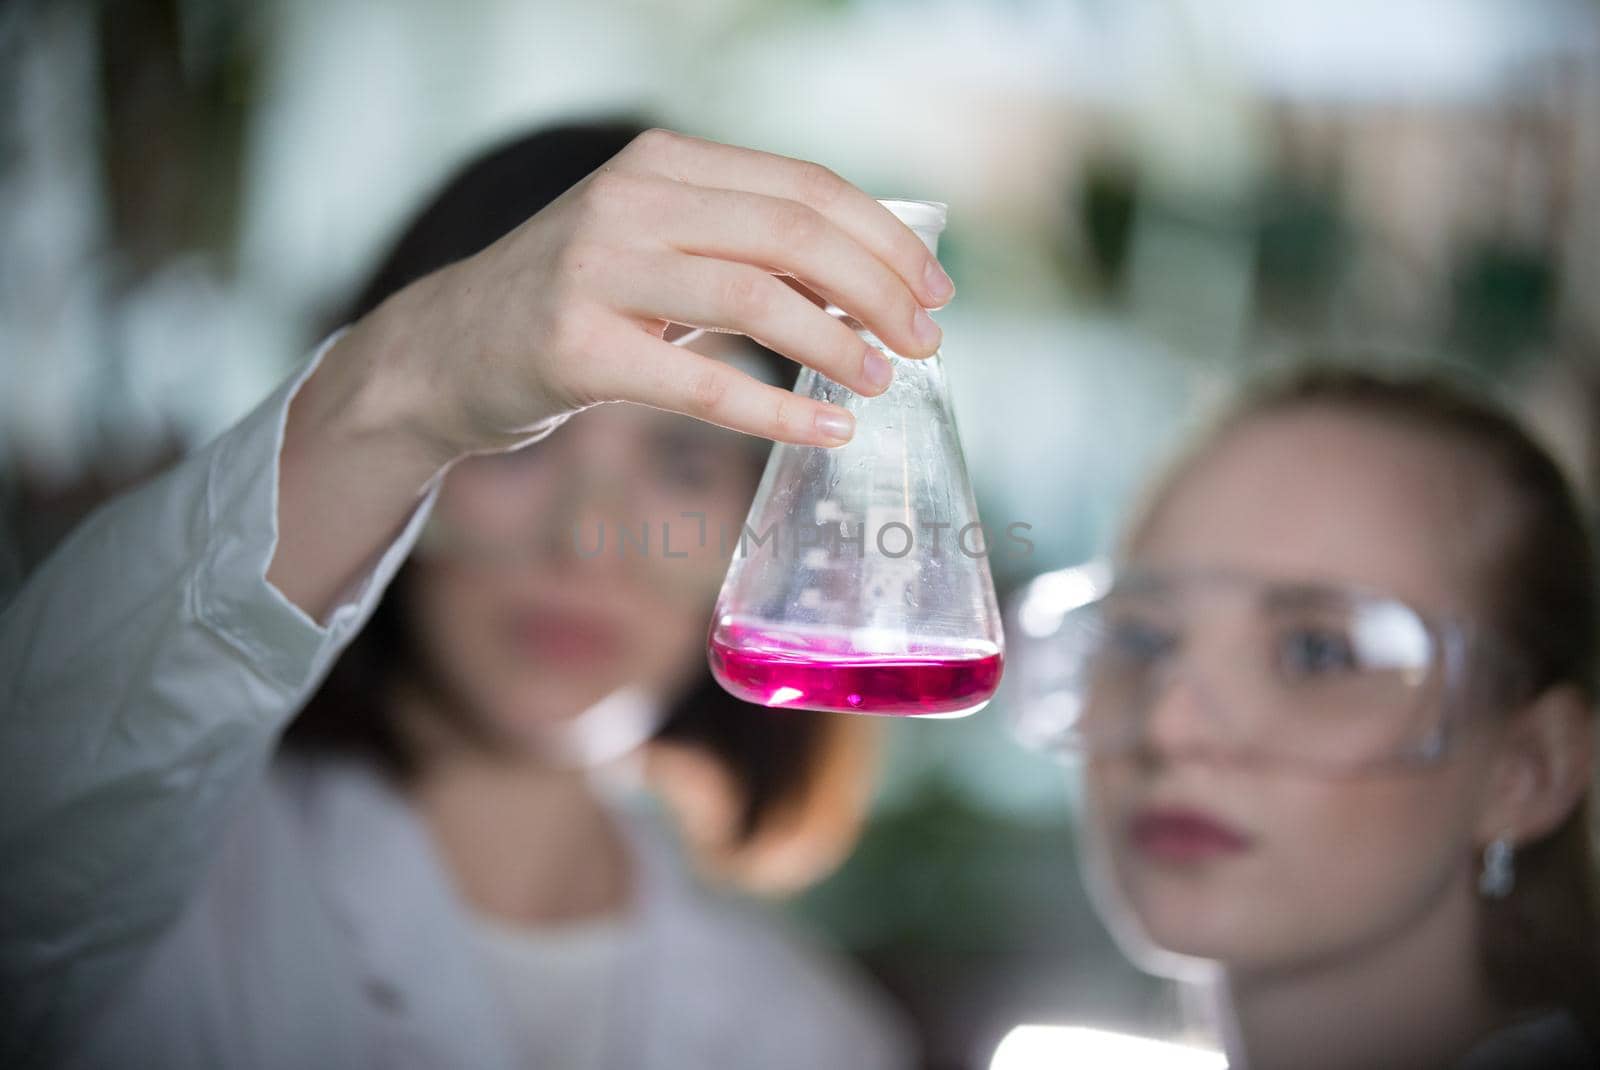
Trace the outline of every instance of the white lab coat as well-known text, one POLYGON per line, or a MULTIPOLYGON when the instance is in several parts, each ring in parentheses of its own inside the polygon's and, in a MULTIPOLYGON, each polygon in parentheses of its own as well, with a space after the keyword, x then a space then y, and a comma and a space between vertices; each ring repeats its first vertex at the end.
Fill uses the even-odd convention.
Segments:
MULTIPOLYGON (((466 912, 415 813, 374 771, 349 761, 274 758, 279 734, 371 611, 416 538, 438 488, 422 499, 403 532, 323 625, 313 621, 264 580, 276 539, 277 463, 288 402, 327 346, 243 421, 160 478, 95 513, 37 570, 0 619, 0 1066, 513 1068, 519 1056, 470 937, 466 912)), ((640 875, 640 905, 616 1002, 609 1065, 630 1070, 657 1067, 882 1067, 902 1065, 909 1046, 861 983, 750 906, 701 891, 655 835, 629 824, 640 875)))

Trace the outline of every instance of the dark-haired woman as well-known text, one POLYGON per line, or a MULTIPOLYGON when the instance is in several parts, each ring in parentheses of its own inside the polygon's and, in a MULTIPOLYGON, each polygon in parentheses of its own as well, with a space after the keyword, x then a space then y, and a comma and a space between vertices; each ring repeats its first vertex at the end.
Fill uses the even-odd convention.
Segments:
MULTIPOLYGON (((495 153, 464 174, 403 240, 353 321, 255 412, 193 459, 95 515, 46 563, 0 620, 0 664, 7 690, 0 797, 0 1062, 128 1066, 890 1066, 904 1060, 902 1039, 859 983, 769 921, 698 891, 648 824, 619 816, 585 770, 648 734, 662 713, 684 747, 659 753, 669 767, 691 753, 730 787, 690 795, 702 844, 735 849, 801 827, 831 742, 807 726, 717 716, 703 678, 703 626, 727 550, 717 533, 740 522, 760 458, 734 431, 822 445, 849 437, 845 414, 788 393, 759 350, 723 344, 704 354, 662 340, 667 323, 743 332, 870 395, 885 388, 884 369, 854 334, 773 274, 795 274, 909 354, 931 354, 939 339, 925 311, 949 298, 949 283, 916 237, 869 197, 816 166, 667 133, 604 128, 562 130, 495 153), (277 739, 310 701, 282 756, 277 739)), ((792 883, 837 852, 837 838, 775 880, 792 883)))
POLYGON ((1230 1064, 1258 1068, 1596 1066, 1600 978, 1589 819, 1600 619, 1595 558, 1582 516, 1554 463, 1497 407, 1441 382, 1321 368, 1254 391, 1164 477, 1126 535, 1110 595, 1068 618, 1066 639, 1081 701, 1068 737, 1084 754, 1090 872, 1102 910, 1133 953, 1156 970, 1214 981, 1230 1064))

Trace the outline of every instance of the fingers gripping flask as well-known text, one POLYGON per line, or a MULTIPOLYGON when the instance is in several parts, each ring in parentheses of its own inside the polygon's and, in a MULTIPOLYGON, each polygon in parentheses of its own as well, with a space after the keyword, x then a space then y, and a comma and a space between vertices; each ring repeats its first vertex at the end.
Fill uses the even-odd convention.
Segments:
MULTIPOLYGON (((709 663, 720 685, 741 699, 769 706, 904 716, 959 717, 978 711, 990 700, 1002 676, 1003 638, 983 533, 957 432, 940 354, 922 361, 899 357, 839 308, 828 309, 887 356, 895 372, 891 387, 878 397, 862 397, 807 367, 800 374, 794 391, 851 410, 857 425, 851 442, 832 448, 777 444, 772 451, 718 599, 709 637, 709 663)), ((882 201, 934 251, 945 222, 946 206, 930 202, 882 201)))

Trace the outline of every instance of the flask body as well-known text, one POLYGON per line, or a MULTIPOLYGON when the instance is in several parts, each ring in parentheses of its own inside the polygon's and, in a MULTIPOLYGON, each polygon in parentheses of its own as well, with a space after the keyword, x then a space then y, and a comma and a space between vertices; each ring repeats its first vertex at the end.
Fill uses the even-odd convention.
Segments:
MULTIPOLYGON (((862 397, 809 368, 801 371, 795 391, 851 410, 857 424, 853 440, 837 448, 775 445, 740 537, 713 616, 707 652, 714 676, 731 694, 762 705, 905 716, 962 716, 982 708, 997 689, 1003 666, 1003 639, 983 533, 960 443, 940 353, 921 361, 900 357, 846 316, 864 340, 884 352, 895 372, 890 388, 878 397, 862 397)), ((935 208, 942 229, 943 207, 914 202, 884 202, 910 206, 902 216, 932 248, 937 235, 916 224, 935 208)))

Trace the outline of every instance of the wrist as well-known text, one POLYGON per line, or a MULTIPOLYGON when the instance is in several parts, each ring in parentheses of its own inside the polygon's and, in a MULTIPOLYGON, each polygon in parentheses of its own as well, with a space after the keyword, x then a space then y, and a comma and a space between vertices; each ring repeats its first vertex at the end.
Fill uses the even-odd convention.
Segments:
POLYGON ((352 419, 365 430, 403 438, 412 450, 442 468, 470 454, 507 450, 542 437, 571 414, 522 382, 500 382, 496 366, 508 363, 473 326, 483 321, 472 308, 462 309, 455 293, 463 287, 451 284, 452 267, 405 286, 353 326, 334 348, 348 348, 344 363, 351 378, 352 419))
POLYGON ((315 372, 302 386, 290 410, 290 419, 310 435, 346 451, 384 456, 387 464, 402 465, 427 480, 466 452, 438 430, 426 396, 427 377, 415 370, 403 336, 379 309, 350 326, 334 343, 315 372))
POLYGON ((347 431, 362 439, 380 442, 439 471, 477 448, 458 420, 450 399, 453 384, 440 358, 441 349, 430 339, 429 318, 422 307, 426 295, 418 292, 431 281, 427 279, 399 291, 352 325, 327 356, 337 368, 335 385, 329 392, 341 407, 347 431))

